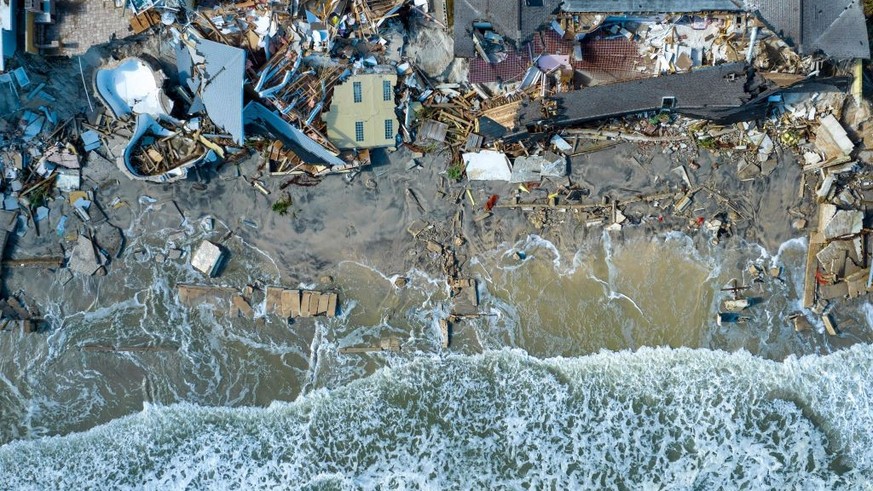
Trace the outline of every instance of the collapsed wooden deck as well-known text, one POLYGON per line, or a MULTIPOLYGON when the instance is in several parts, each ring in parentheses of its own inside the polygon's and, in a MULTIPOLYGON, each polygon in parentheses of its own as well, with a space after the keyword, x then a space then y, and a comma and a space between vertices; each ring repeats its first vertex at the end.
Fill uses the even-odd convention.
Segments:
MULTIPOLYGON (((285 319, 324 316, 331 318, 336 316, 338 305, 338 294, 331 292, 323 292, 293 289, 286 289, 279 287, 267 287, 265 291, 266 312, 285 319)), ((202 285, 179 284, 177 287, 179 302, 192 308, 201 303, 217 303, 227 305, 229 309, 229 315, 250 318, 254 317, 252 290, 248 289, 248 293, 240 292, 236 288, 202 285)))
POLYGON ((338 295, 334 293, 325 293, 307 290, 287 289, 276 287, 266 287, 266 311, 283 318, 314 317, 323 315, 329 318, 335 317, 338 303, 338 295))

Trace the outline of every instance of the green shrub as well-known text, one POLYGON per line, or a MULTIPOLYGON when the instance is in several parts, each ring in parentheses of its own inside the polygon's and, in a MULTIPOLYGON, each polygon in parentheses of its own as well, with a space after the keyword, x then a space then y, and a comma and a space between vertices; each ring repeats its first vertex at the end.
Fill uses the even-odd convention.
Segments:
POLYGON ((272 210, 277 213, 281 216, 287 215, 293 203, 291 197, 286 195, 286 196, 273 203, 272 210))
POLYGON ((463 166, 456 164, 451 166, 447 170, 447 176, 451 179, 455 181, 460 181, 463 175, 464 171, 463 166))

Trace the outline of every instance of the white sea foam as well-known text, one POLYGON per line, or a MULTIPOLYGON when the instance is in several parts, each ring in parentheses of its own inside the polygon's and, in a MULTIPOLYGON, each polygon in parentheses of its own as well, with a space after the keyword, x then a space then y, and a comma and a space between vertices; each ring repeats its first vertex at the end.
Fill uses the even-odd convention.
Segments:
POLYGON ((616 488, 733 489, 858 488, 873 471, 873 365, 873 347, 864 345, 823 357, 790 358, 782 363, 766 361, 743 352, 732 354, 699 350, 643 349, 635 353, 602 353, 582 358, 537 360, 517 351, 492 352, 482 355, 421 358, 329 392, 320 389, 292 403, 275 403, 264 409, 203 408, 185 404, 167 407, 149 405, 141 412, 80 434, 13 443, 0 447, 0 482, 12 489, 136 487, 162 489, 181 487, 251 489, 316 486, 328 483, 355 488, 616 488))
POLYGON ((536 234, 532 234, 510 246, 504 245, 499 246, 497 250, 501 252, 500 257, 504 259, 511 257, 520 252, 524 254, 525 259, 516 263, 500 265, 499 268, 508 271, 513 271, 523 266, 525 261, 539 257, 542 251, 544 257, 550 256, 556 273, 561 276, 568 275, 572 275, 575 271, 577 264, 563 265, 562 256, 556 245, 550 241, 536 234))
POLYGON ((868 330, 873 330, 873 306, 870 302, 866 302, 859 308, 864 317, 865 322, 865 326, 866 326, 868 330))

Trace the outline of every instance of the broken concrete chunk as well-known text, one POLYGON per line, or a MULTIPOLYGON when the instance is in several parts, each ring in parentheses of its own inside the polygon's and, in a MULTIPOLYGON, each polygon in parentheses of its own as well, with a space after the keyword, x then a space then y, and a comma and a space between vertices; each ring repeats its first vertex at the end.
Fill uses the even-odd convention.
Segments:
POLYGON ((757 177, 761 174, 761 168, 757 164, 744 160, 742 160, 739 162, 737 174, 739 179, 743 181, 749 180, 753 179, 757 177))
POLYGON ((325 294, 318 295, 317 314, 326 314, 328 310, 329 299, 329 295, 325 294))
POLYGON ((318 307, 321 294, 317 292, 310 292, 309 303, 308 308, 310 316, 315 316, 319 314, 318 307))
POLYGON ((545 162, 543 163, 542 172, 543 177, 553 177, 558 178, 567 176, 567 161, 566 157, 547 151, 543 155, 545 162))
POLYGON ((18 211, 0 211, 0 230, 3 230, 9 233, 14 233, 17 227, 18 223, 18 211))
POLYGON ((236 290, 232 288, 201 285, 177 284, 179 302, 190 307, 194 307, 200 304, 205 303, 215 304, 218 302, 230 302, 232 296, 237 294, 236 290))
POLYGON ((570 154, 573 150, 573 146, 569 144, 566 140, 559 135, 555 135, 550 141, 553 146, 559 151, 565 154, 570 154))
POLYGON ((336 316, 338 304, 338 294, 334 293, 327 294, 328 298, 328 303, 327 308, 325 313, 327 317, 332 318, 336 316))
POLYGON ((80 235, 69 259, 69 267, 72 272, 83 275, 89 276, 95 274, 101 266, 101 262, 99 260, 92 241, 83 235, 80 235))
POLYGON ((17 197, 10 196, 5 197, 3 202, 4 210, 9 211, 14 211, 19 209, 20 205, 17 197))
POLYGON ((824 300, 831 300, 845 298, 849 292, 847 282, 841 281, 833 284, 821 285, 819 287, 819 297, 824 300))
POLYGON ((760 166, 761 170, 761 174, 766 177, 770 175, 775 170, 778 165, 778 160, 772 158, 761 162, 760 166))
POLYGON ((800 314, 795 314, 790 318, 793 322, 794 326, 796 332, 803 332, 812 329, 812 324, 808 321, 804 315, 800 314))
POLYGON ((836 207, 832 205, 822 205, 819 227, 825 238, 830 240, 835 238, 851 236, 860 233, 863 226, 864 212, 857 210, 836 210, 836 207))
POLYGON ((102 144, 100 140, 100 136, 95 130, 89 130, 84 132, 80 135, 83 145, 85 151, 90 152, 99 148, 102 144))
POLYGON ((816 147, 829 158, 834 158, 851 154, 854 149, 854 145, 848 136, 844 128, 832 114, 821 118, 821 123, 816 132, 816 147))
POLYGON ((194 268, 206 275, 211 277, 217 274, 224 256, 224 251, 218 246, 209 241, 205 240, 200 243, 194 254, 192 255, 191 264, 194 268))
POLYGON ((79 189, 81 185, 81 175, 79 169, 57 169, 56 185, 59 190, 63 192, 71 192, 79 189))
POLYGON ((758 157, 760 162, 765 162, 769 159, 775 148, 774 143, 770 136, 765 134, 764 137, 758 147, 758 157))
POLYGON ((510 181, 512 178, 512 172, 510 163, 508 157, 503 153, 490 150, 483 150, 476 153, 466 153, 462 156, 466 169, 467 178, 472 181, 480 180, 487 181, 491 180, 496 181, 510 181))
POLYGON ((674 205, 674 209, 677 213, 681 212, 690 206, 692 199, 690 195, 686 195, 676 201, 674 205))
POLYGON ((510 182, 515 183, 538 182, 541 180, 541 176, 543 165, 543 159, 538 156, 525 156, 516 158, 513 164, 510 182))
POLYGON ((147 260, 149 256, 147 251, 143 249, 139 249, 133 252, 133 257, 136 261, 141 263, 146 261, 147 260))
POLYGON ((820 163, 822 160, 821 156, 813 152, 805 152, 803 156, 804 158, 805 165, 814 165, 820 163))
POLYGON ((80 167, 79 156, 72 152, 68 148, 56 146, 52 146, 47 149, 43 157, 45 161, 67 169, 79 169, 80 167))
POLYGON ((844 273, 844 268, 847 257, 847 252, 845 248, 840 245, 840 241, 834 241, 816 254, 816 256, 823 269, 829 274, 834 274, 841 278, 844 273))
POLYGON ((539 182, 542 177, 564 177, 567 171, 566 158, 551 152, 547 152, 541 156, 526 156, 516 158, 513 165, 510 182, 514 183, 535 182, 539 182))
POLYGON ((62 268, 57 271, 56 275, 58 280, 61 285, 65 285, 70 282, 73 278, 73 273, 67 268, 62 268))

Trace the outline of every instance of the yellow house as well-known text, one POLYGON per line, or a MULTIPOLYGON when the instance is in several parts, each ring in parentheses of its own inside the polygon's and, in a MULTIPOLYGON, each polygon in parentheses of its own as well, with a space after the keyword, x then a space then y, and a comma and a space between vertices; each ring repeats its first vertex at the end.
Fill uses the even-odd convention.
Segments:
POLYGON ((370 73, 352 76, 340 85, 336 85, 330 109, 322 115, 326 125, 329 140, 341 149, 370 148, 393 146, 396 144, 395 137, 398 131, 398 125, 395 113, 394 89, 397 79, 395 74, 370 73))

